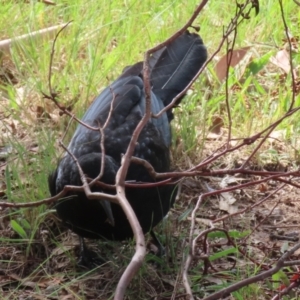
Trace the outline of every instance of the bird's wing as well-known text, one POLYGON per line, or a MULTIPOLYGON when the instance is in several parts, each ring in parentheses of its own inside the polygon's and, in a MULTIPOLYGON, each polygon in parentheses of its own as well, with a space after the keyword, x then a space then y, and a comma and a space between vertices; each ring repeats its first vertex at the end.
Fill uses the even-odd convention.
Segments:
MULTIPOLYGON (((93 102, 81 120, 90 126, 96 127, 103 126, 109 115, 109 121, 104 131, 105 154, 112 157, 118 163, 121 158, 121 154, 126 152, 132 134, 145 112, 145 98, 142 78, 135 76, 130 76, 118 79, 109 87, 104 90, 93 102)), ((97 152, 100 158, 102 152, 100 144, 101 135, 100 130, 92 130, 83 125, 79 124, 67 149, 82 163, 83 170, 89 161, 89 154, 97 152)), ((171 139, 169 122, 165 113, 162 117, 151 120, 140 137, 144 139, 140 146, 141 156, 150 155, 151 147, 169 147, 171 139)), ((76 184, 73 179, 79 177, 71 174, 70 166, 72 165, 76 169, 72 158, 67 152, 60 163, 55 177, 60 189, 65 184, 76 184)), ((152 92, 152 101, 151 108, 153 113, 158 113, 163 107, 162 102, 152 92)), ((94 169, 99 171, 98 164, 94 169)), ((95 174, 87 174, 91 177, 95 174)))
MULTIPOLYGON (((116 130, 123 128, 125 132, 126 130, 125 122, 139 104, 142 97, 142 88, 143 84, 141 79, 138 77, 128 77, 126 78, 118 79, 109 87, 104 90, 93 102, 81 120, 87 124, 96 128, 104 125, 111 111, 108 124, 106 128, 107 134, 111 134, 115 135, 122 134, 116 130)), ((94 131, 82 125, 78 125, 73 137, 68 148, 73 152, 75 156, 80 156, 92 152, 100 152, 100 131, 94 131)))
MULTIPOLYGON (((96 98, 82 118, 82 122, 92 127, 97 128, 104 125, 109 115, 112 106, 112 109, 108 124, 105 130, 105 151, 108 155, 115 150, 119 153, 118 156, 128 147, 126 145, 128 137, 128 126, 124 125, 128 117, 139 102, 141 98, 141 79, 137 77, 130 77, 122 79, 116 80, 111 86, 107 88, 96 98), (113 146, 111 140, 116 144, 113 146)), ((93 130, 83 125, 79 124, 69 144, 68 149, 77 159, 80 163, 85 173, 98 155, 99 162, 100 162, 101 154, 101 150, 100 141, 101 137, 100 130, 93 130), (89 155, 94 153, 93 158, 89 155)), ((65 184, 80 184, 80 179, 77 168, 71 156, 66 152, 59 164, 57 171, 53 175, 51 180, 56 181, 56 185, 51 183, 50 188, 59 192, 65 184)), ((100 163, 98 163, 93 169, 98 175, 100 168, 100 163)), ((90 171, 86 174, 91 177, 95 177, 90 171)))

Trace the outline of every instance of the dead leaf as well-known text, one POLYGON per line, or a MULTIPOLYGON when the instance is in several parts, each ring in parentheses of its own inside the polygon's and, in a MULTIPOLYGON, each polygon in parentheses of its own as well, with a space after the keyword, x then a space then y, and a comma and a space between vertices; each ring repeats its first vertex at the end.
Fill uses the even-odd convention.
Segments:
POLYGON ((228 64, 228 62, 230 58, 230 54, 232 53, 230 64, 231 67, 235 68, 238 73, 237 76, 240 79, 244 73, 246 68, 249 63, 252 53, 248 50, 252 48, 250 46, 242 48, 231 51, 230 51, 222 57, 216 65, 215 68, 215 72, 220 82, 221 82, 226 79, 228 64))
POLYGON ((283 50, 278 51, 275 57, 271 57, 270 60, 272 63, 280 68, 287 74, 290 72, 291 67, 290 65, 289 54, 286 49, 281 49, 283 50))
MULTIPOLYGON (((220 195, 219 206, 219 208, 220 210, 228 212, 230 214, 232 214, 238 211, 238 207, 235 205, 233 204, 237 201, 233 194, 229 192, 225 192, 220 195)), ((241 179, 231 176, 228 175, 223 178, 219 184, 219 185, 222 189, 226 188, 230 185, 232 184, 236 184, 241 179)))
MULTIPOLYGON (((211 226, 212 222, 212 221, 211 219, 199 218, 195 218, 195 220, 197 223, 201 223, 207 226, 211 226)), ((189 217, 186 219, 190 221, 193 219, 190 217, 189 217)))
POLYGON ((221 134, 221 128, 223 127, 224 123, 222 118, 218 116, 214 116, 213 119, 212 124, 209 130, 211 131, 209 132, 219 135, 221 134))
POLYGON ((268 187, 266 183, 262 183, 258 186, 258 190, 263 193, 267 192, 268 191, 268 187))
POLYGON ((230 193, 229 192, 225 192, 221 194, 219 202, 219 208, 220 210, 228 212, 230 214, 236 213, 238 211, 238 207, 235 205, 233 204, 236 202, 236 198, 230 193))
POLYGON ((224 278, 210 277, 206 277, 205 280, 210 283, 215 283, 213 284, 219 285, 224 284, 224 278))
POLYGON ((70 250, 74 248, 74 245, 63 245, 65 246, 56 247, 56 248, 52 250, 51 255, 56 256, 56 255, 60 255, 64 253, 69 251, 70 250))
POLYGON ((224 177, 219 184, 219 185, 221 188, 225 188, 229 186, 230 185, 237 183, 238 183, 238 182, 243 180, 242 178, 238 178, 233 176, 231 176, 228 175, 224 177))

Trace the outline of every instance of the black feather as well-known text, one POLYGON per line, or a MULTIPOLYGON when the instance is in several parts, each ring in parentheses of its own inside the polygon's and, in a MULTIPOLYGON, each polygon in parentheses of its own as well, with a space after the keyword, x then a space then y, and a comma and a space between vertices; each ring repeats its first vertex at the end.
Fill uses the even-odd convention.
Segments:
MULTIPOLYGON (((134 130, 144 114, 145 110, 145 99, 142 70, 143 66, 141 62, 129 67, 125 68, 121 76, 100 94, 94 101, 81 120, 92 126, 96 127, 105 123, 113 100, 113 109, 111 117, 105 130, 105 166, 102 181, 109 184, 114 184, 116 172, 120 166, 121 154, 125 153, 134 130)), ((166 47, 153 55, 150 60, 151 71, 152 99, 151 109, 154 114, 158 113, 164 106, 169 104, 176 95, 182 91, 201 68, 207 57, 206 49, 199 35, 186 32, 166 47)), ((111 207, 115 223, 113 227, 107 220, 107 216, 100 201, 88 200, 84 193, 69 193, 68 196, 75 195, 73 199, 61 199, 56 206, 58 214, 67 226, 82 237, 93 238, 103 238, 120 240, 132 237, 133 234, 128 221, 120 206, 112 203, 111 207)), ((166 172, 170 170, 170 162, 169 149, 171 141, 170 121, 172 117, 172 111, 170 110, 159 118, 150 120, 141 132, 133 155, 146 160, 152 165, 156 172, 166 172)), ((150 231, 167 213, 174 202, 176 187, 172 185, 150 188, 126 188, 126 195, 138 218, 145 233, 150 231)), ((94 178, 99 174, 101 162, 100 132, 91 130, 79 124, 68 147, 78 160, 85 174, 89 177, 94 178)), ((82 185, 76 164, 69 155, 65 154, 57 168, 49 178, 49 188, 52 196, 60 192, 65 185, 82 185)), ((144 167, 140 165, 132 163, 129 168, 126 180, 138 182, 154 182, 144 167)), ((92 191, 100 191, 110 193, 115 191, 93 187, 92 191)))

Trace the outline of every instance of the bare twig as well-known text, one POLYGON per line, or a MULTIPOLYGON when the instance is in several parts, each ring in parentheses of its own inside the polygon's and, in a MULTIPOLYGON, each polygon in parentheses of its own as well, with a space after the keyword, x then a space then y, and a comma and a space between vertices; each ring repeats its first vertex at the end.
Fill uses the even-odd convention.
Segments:
POLYGON ((146 252, 145 249, 145 242, 143 233, 141 227, 135 214, 128 202, 125 195, 125 180, 127 172, 136 143, 140 133, 148 121, 151 117, 151 97, 150 74, 150 70, 149 61, 150 55, 163 47, 182 34, 194 21, 206 4, 208 0, 203 0, 198 6, 190 20, 173 36, 163 43, 149 50, 145 53, 144 62, 143 74, 146 106, 145 113, 141 120, 135 129, 126 152, 121 161, 121 166, 116 177, 116 186, 118 199, 129 221, 136 240, 136 251, 131 261, 122 276, 118 284, 115 295, 115 300, 120 300, 124 298, 126 288, 141 265, 146 252))
POLYGON ((52 76, 52 69, 53 61, 55 50, 55 45, 58 38, 60 34, 72 21, 69 21, 59 30, 55 36, 54 40, 53 40, 51 52, 50 57, 49 65, 48 76, 48 80, 50 95, 55 99, 56 96, 52 88, 51 78, 52 76))
POLYGON ((114 104, 115 102, 116 96, 111 87, 110 89, 111 93, 113 97, 113 98, 111 102, 110 109, 106 120, 103 126, 100 125, 102 124, 98 124, 100 133, 100 140, 101 158, 101 162, 100 171, 97 177, 94 178, 89 184, 90 187, 92 187, 95 183, 101 179, 104 173, 105 165, 105 129, 109 123, 110 120, 112 116, 114 104))
POLYGON ((281 12, 281 16, 285 31, 285 33, 289 46, 289 50, 288 48, 289 54, 289 60, 292 82, 292 100, 290 106, 288 110, 289 112, 293 107, 295 102, 296 90, 296 82, 295 77, 293 64, 292 53, 293 49, 288 27, 286 21, 283 6, 282 0, 278 0, 281 12))
POLYGON ((52 89, 52 84, 51 80, 52 76, 52 68, 55 50, 55 45, 58 38, 60 34, 72 21, 67 22, 69 23, 64 24, 62 28, 58 31, 53 41, 51 51, 49 64, 48 77, 48 81, 49 95, 43 92, 42 93, 45 98, 50 100, 65 114, 71 117, 71 120, 75 120, 80 124, 91 130, 98 131, 99 131, 99 128, 95 128, 83 122, 79 119, 67 109, 59 103, 57 99, 58 93, 52 89))
POLYGON ((192 212, 191 218, 191 222, 189 240, 189 247, 190 247, 188 256, 184 265, 183 272, 183 284, 185 288, 188 295, 189 295, 190 299, 193 299, 193 294, 189 283, 188 274, 189 269, 193 258, 192 251, 193 236, 195 225, 195 221, 196 213, 200 206, 204 198, 204 195, 199 196, 199 197, 195 207, 192 212))
POLYGON ((297 288, 295 287, 299 287, 300 282, 299 281, 295 281, 293 282, 287 287, 281 291, 274 297, 270 300, 278 300, 282 299, 282 296, 287 295, 288 295, 291 290, 297 288))
POLYGON ((228 31, 224 34, 223 35, 224 41, 226 38, 227 44, 227 57, 226 55, 227 61, 226 73, 225 90, 225 98, 226 108, 228 119, 228 133, 226 149, 230 147, 232 124, 231 111, 229 101, 229 80, 228 82, 230 68, 233 55, 233 52, 235 45, 237 34, 237 24, 239 13, 237 11, 241 9, 237 6, 236 7, 236 17, 232 20, 230 26, 232 23, 233 29, 233 40, 231 44, 231 47, 229 49, 229 43, 228 39, 229 39, 228 31))
POLYGON ((83 186, 82 187, 88 199, 94 199, 98 200, 101 199, 105 199, 115 203, 118 203, 117 197, 114 195, 109 194, 105 193, 95 192, 91 192, 89 182, 88 184, 87 179, 76 157, 71 153, 67 147, 62 144, 64 143, 60 143, 60 146, 71 156, 73 160, 76 164, 78 169, 83 186))

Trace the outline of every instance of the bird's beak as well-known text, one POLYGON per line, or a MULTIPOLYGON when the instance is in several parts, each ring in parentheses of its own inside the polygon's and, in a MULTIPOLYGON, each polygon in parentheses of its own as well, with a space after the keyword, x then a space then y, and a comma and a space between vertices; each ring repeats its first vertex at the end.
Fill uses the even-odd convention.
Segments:
POLYGON ((107 216, 109 224, 110 223, 114 228, 115 224, 115 223, 113 215, 110 201, 106 200, 100 200, 100 202, 107 216))

